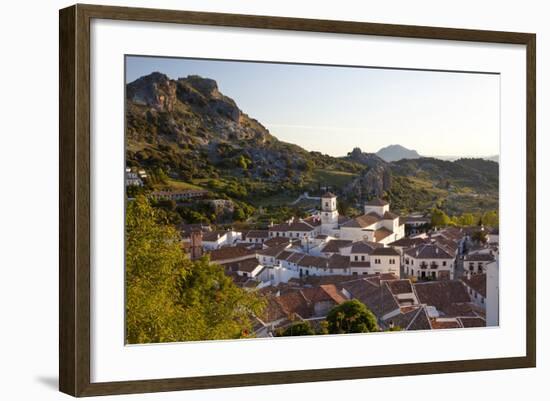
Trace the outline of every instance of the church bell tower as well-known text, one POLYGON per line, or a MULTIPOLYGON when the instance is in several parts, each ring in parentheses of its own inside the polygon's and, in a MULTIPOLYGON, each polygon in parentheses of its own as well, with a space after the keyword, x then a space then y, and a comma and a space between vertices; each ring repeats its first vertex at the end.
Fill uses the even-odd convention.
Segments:
POLYGON ((326 192, 321 198, 321 214, 322 232, 326 234, 330 234, 333 228, 337 228, 338 224, 338 218, 339 214, 337 208, 337 199, 336 195, 330 192, 326 192))

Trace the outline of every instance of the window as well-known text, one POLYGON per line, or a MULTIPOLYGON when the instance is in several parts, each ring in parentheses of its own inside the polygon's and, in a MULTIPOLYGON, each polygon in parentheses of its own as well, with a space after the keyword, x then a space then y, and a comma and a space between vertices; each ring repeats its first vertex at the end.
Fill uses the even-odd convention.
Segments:
POLYGON ((442 266, 446 266, 447 264, 447 262, 446 261, 442 261, 442 266))
POLYGON ((357 254, 354 258, 355 261, 358 261, 358 257, 357 254))
POLYGON ((365 257, 363 254, 361 257, 362 262, 363 261, 365 261, 365 257))
POLYGON ((375 264, 380 264, 381 262, 381 260, 379 259, 375 259, 375 264))
POLYGON ((328 207, 329 206, 328 202, 325 202, 325 207, 328 207))
POLYGON ((484 298, 481 298, 481 303, 484 304, 484 298))

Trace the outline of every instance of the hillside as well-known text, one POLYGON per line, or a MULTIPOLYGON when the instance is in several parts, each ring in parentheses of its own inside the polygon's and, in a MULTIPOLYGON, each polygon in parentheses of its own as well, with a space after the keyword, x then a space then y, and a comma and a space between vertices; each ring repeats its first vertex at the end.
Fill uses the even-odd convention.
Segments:
MULTIPOLYGON (((315 201, 298 201, 304 192, 317 197, 326 187, 339 194, 342 203, 358 211, 362 202, 375 196, 388 198, 392 203, 392 209, 404 211, 422 211, 438 205, 450 213, 493 209, 498 205, 498 163, 479 159, 461 159, 453 162, 421 157, 415 152, 394 144, 375 153, 364 153, 357 147, 345 157, 338 158, 306 150, 296 145, 280 141, 259 122, 240 109, 234 100, 220 92, 216 81, 194 75, 174 80, 158 72, 140 78, 128 84, 126 94, 126 166, 145 169, 149 176, 145 189, 207 189, 212 197, 232 200, 235 206, 234 215, 252 221, 265 221, 282 218, 315 206, 315 201), (398 157, 396 161, 385 161, 398 157)), ((202 215, 217 216, 222 212, 215 210, 205 211, 202 205, 194 210, 202 215)))
POLYGON ((303 191, 319 191, 321 186, 328 186, 334 189, 340 189, 365 167, 360 164, 308 151, 296 145, 280 141, 267 130, 262 124, 239 109, 234 100, 220 93, 216 81, 194 75, 173 80, 160 73, 153 73, 127 84, 126 99, 127 140, 126 157, 128 166, 143 168, 151 172, 155 186, 170 188, 186 186, 208 189, 215 193, 248 202, 253 205, 270 203, 270 197, 274 198, 273 203, 283 203, 295 198, 303 191), (287 196, 281 199, 281 192, 287 196))
POLYGON ((498 163, 484 159, 466 158, 450 161, 433 158, 422 157, 414 159, 403 159, 389 163, 382 160, 376 154, 364 153, 358 147, 348 154, 347 159, 362 163, 372 168, 365 171, 345 190, 357 199, 362 200, 371 196, 385 196, 392 202, 392 208, 405 212, 427 210, 435 206, 441 207, 450 214, 457 214, 467 212, 480 212, 498 208, 499 170, 498 163))

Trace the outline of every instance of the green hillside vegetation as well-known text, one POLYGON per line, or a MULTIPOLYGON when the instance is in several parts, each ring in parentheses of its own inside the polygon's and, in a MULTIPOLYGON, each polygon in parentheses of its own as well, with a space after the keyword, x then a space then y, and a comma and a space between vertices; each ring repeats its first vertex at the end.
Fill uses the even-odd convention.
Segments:
MULTIPOLYGON (((253 226, 294 213, 298 214, 317 206, 315 201, 293 202, 304 192, 319 197, 322 188, 328 187, 339 195, 340 200, 349 211, 360 211, 364 201, 374 196, 387 197, 393 210, 405 213, 414 211, 427 212, 436 207, 455 217, 467 212, 480 213, 498 209, 498 163, 480 159, 460 159, 453 162, 424 157, 388 163, 375 155, 363 153, 357 147, 345 157, 338 158, 307 150, 296 145, 280 141, 259 122, 241 111, 232 99, 219 92, 216 82, 210 79, 194 76, 172 80, 160 73, 154 73, 127 84, 126 111, 126 166, 146 169, 149 178, 144 189, 128 188, 128 195, 133 196, 156 189, 184 190, 189 189, 207 189, 211 198, 232 200, 237 207, 234 218, 253 226)), ((177 221, 178 217, 187 222, 225 222, 225 218, 214 215, 197 201, 181 206, 189 209, 172 215, 172 221, 177 221)))

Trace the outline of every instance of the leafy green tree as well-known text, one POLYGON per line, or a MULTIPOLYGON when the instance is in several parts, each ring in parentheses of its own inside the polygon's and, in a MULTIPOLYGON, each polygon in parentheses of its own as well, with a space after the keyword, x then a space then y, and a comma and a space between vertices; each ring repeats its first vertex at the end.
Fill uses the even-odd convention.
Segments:
POLYGON ((208 259, 204 258, 194 262, 193 268, 187 276, 180 281, 179 292, 179 303, 185 312, 185 340, 226 339, 233 339, 252 336, 252 326, 251 317, 261 315, 265 306, 265 302, 252 292, 248 292, 236 286, 230 277, 225 274, 221 266, 209 263, 208 259))
POLYGON ((211 264, 206 258, 191 262, 182 251, 180 235, 173 226, 165 224, 164 210, 153 208, 145 197, 141 196, 128 204, 126 219, 126 339, 127 343, 143 343, 225 339, 251 336, 252 330, 251 317, 261 315, 265 304, 254 293, 250 293, 236 286, 219 265, 211 264))
POLYGON ((378 330, 377 320, 375 316, 364 304, 359 301, 354 299, 354 300, 347 301, 335 307, 328 313, 326 320, 328 324, 328 334, 361 333, 374 332, 378 330))
POLYGON ((278 333, 278 336, 295 336, 312 335, 316 334, 308 322, 299 322, 291 325, 287 327, 283 330, 278 333))
POLYGON ((487 234, 483 231, 479 230, 481 231, 477 231, 472 234, 472 240, 476 241, 476 242, 485 244, 488 240, 488 238, 487 234))
POLYGON ((471 226, 475 225, 476 220, 474 215, 470 213, 465 213, 460 217, 459 222, 459 224, 463 226, 471 226))
POLYGON ((157 223, 160 217, 160 211, 152 208, 145 197, 140 196, 128 204, 126 216, 126 313, 127 343, 136 343, 177 341, 182 334, 183 311, 175 305, 179 295, 176 278, 182 279, 187 275, 189 268, 189 263, 186 259, 181 248, 179 235, 175 228, 157 223))
POLYGON ((451 220, 447 214, 443 211, 441 209, 435 208, 432 211, 431 222, 432 226, 437 227, 446 226, 450 224, 451 220))
POLYGON ((494 227, 498 227, 499 223, 499 219, 498 212, 496 211, 491 211, 484 213, 481 219, 482 219, 482 223, 487 226, 494 227))

